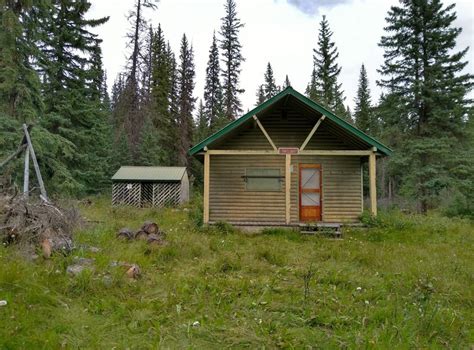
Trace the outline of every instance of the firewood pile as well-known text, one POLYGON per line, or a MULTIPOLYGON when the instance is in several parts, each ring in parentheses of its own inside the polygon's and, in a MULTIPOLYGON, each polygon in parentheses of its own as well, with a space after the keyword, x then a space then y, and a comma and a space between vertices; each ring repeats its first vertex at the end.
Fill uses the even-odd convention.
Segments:
POLYGON ((55 251, 61 252, 65 254, 69 253, 73 248, 73 231, 81 222, 81 218, 78 211, 74 208, 68 209, 60 208, 49 202, 43 201, 31 201, 22 196, 4 196, 0 197, 0 241, 5 245, 20 244, 37 247, 41 247, 44 256, 47 258, 55 251))
POLYGON ((166 239, 166 233, 162 230, 159 227, 155 222, 149 221, 145 221, 139 230, 133 231, 128 228, 124 228, 120 229, 117 233, 117 238, 124 240, 130 240, 134 239, 147 241, 147 243, 151 245, 160 246, 166 244, 165 237, 166 239))

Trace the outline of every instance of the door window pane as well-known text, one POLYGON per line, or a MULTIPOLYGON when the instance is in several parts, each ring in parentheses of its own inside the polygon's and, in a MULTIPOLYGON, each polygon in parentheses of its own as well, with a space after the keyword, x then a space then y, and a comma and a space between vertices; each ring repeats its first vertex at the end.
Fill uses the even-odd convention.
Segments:
POLYGON ((302 206, 320 206, 320 193, 308 192, 304 193, 301 193, 301 202, 302 206))
POLYGON ((319 189, 320 187, 320 173, 319 169, 311 168, 302 168, 301 171, 301 188, 306 189, 319 189))

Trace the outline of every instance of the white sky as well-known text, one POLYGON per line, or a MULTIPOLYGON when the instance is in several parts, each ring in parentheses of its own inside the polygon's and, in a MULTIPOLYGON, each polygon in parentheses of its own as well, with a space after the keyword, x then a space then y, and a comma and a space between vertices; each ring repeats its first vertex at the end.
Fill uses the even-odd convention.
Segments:
MULTIPOLYGON (((398 4, 398 0, 237 0, 237 9, 239 17, 245 25, 241 30, 240 40, 243 47, 242 53, 246 60, 242 65, 241 86, 246 92, 241 95, 244 111, 254 108, 257 86, 263 82, 263 76, 268 60, 272 65, 277 83, 282 84, 287 73, 293 87, 303 93, 309 80, 312 67, 312 51, 316 44, 319 24, 323 14, 327 16, 339 54, 339 63, 342 67, 340 78, 346 97, 346 103, 353 109, 353 100, 356 92, 360 65, 364 63, 368 72, 373 101, 377 101, 381 91, 376 85, 376 81, 379 77, 377 70, 383 62, 382 51, 377 45, 384 32, 385 18, 390 6, 398 4)), ((224 15, 224 0, 161 0, 156 11, 146 13, 149 20, 156 27, 160 22, 166 38, 178 56, 181 36, 186 33, 194 48, 195 56, 196 78, 195 96, 202 99, 206 65, 213 32, 218 32, 221 24, 220 18, 224 15)), ((88 17, 110 16, 110 20, 96 31, 103 40, 103 60, 108 76, 109 89, 117 74, 123 70, 127 54, 125 34, 130 28, 125 16, 133 5, 134 0, 91 0, 92 6, 88 17)), ((463 31, 458 40, 458 48, 472 47, 466 59, 470 61, 466 71, 474 74, 474 0, 456 0, 456 9, 458 18, 455 25, 462 27, 463 31)))

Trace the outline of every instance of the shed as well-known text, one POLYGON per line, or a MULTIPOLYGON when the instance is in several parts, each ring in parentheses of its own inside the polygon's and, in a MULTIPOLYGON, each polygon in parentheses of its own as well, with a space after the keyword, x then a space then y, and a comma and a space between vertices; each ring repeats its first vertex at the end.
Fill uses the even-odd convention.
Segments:
POLYGON ((291 87, 287 88, 191 148, 189 154, 198 158, 204 165, 203 221, 206 225, 224 220, 235 225, 294 226, 311 223, 344 223, 357 222, 363 210, 363 162, 369 162, 370 212, 377 215, 376 174, 376 158, 391 155, 391 149, 337 116, 322 105, 304 96, 291 87))
POLYGON ((175 206, 189 201, 189 179, 185 167, 164 167, 142 166, 123 166, 112 176, 112 205, 127 205, 139 207, 152 207, 175 206))

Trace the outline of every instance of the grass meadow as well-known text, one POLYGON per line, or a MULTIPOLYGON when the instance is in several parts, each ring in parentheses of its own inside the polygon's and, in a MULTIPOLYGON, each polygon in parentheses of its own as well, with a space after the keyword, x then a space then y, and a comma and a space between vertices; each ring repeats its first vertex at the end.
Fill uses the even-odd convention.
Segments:
POLYGON ((472 349, 474 342, 474 224, 466 220, 385 212, 367 228, 346 228, 342 240, 318 236, 304 236, 292 230, 266 230, 258 234, 243 233, 225 224, 206 229, 196 226, 193 205, 190 210, 111 208, 108 199, 101 198, 80 209, 85 217, 98 222, 77 233, 76 240, 82 247, 65 257, 58 255, 49 260, 26 261, 15 247, 0 247, 0 299, 9 303, 0 307, 0 349, 7 349, 100 349, 185 348, 190 349, 257 348, 261 349, 364 348, 390 349, 435 348, 472 349), (122 227, 138 228, 146 220, 154 220, 166 231, 168 245, 152 249, 143 241, 124 242, 116 239, 114 234, 122 227), (95 258, 95 271, 86 271, 73 278, 65 272, 75 256, 95 258), (123 268, 111 265, 115 260, 139 264, 142 273, 140 279, 132 280, 125 276, 123 268), (102 251, 92 252, 86 246, 98 247, 102 251))

